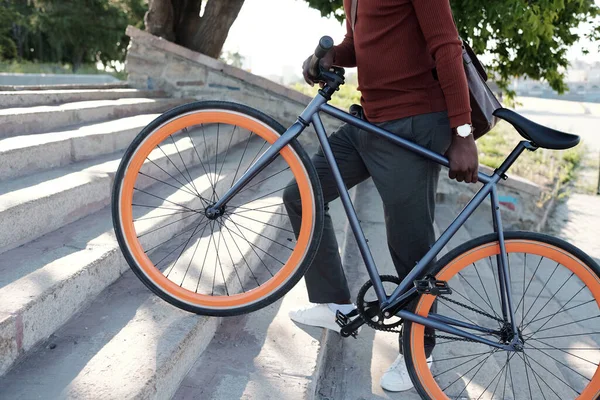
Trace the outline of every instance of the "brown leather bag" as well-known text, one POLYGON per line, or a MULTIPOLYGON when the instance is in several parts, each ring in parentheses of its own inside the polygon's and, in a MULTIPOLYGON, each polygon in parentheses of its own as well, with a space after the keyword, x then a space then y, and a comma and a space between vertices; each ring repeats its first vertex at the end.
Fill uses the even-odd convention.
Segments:
MULTIPOLYGON (((486 83, 489 78, 483 66, 467 42, 459 38, 462 43, 464 67, 470 93, 471 118, 474 130, 473 135, 476 140, 491 130, 498 123, 498 118, 493 115, 494 111, 502 106, 486 83)), ((358 0, 353 0, 351 7, 351 23, 353 31, 356 23, 358 6, 358 0)), ((437 73, 435 69, 432 71, 437 80, 437 73)))

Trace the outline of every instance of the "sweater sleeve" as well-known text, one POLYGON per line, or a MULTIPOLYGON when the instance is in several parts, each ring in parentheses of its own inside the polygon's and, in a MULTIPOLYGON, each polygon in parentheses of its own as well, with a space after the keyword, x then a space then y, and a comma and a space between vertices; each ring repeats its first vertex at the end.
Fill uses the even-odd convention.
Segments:
POLYGON ((452 128, 471 123, 471 112, 469 91, 462 58, 462 44, 459 39, 457 30, 453 20, 449 0, 412 0, 418 21, 427 43, 428 49, 435 60, 438 77, 445 99, 451 126, 452 128))
POLYGON ((356 58, 354 46, 353 30, 349 19, 347 16, 346 21, 347 32, 343 41, 338 45, 334 47, 335 54, 334 55, 334 65, 342 67, 356 67, 356 58))

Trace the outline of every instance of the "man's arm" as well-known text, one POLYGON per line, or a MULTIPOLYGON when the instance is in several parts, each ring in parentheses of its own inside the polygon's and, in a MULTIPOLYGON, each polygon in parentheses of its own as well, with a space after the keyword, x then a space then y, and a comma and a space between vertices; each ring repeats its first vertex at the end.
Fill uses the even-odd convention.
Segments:
POLYGON ((452 15, 449 0, 412 0, 419 24, 426 40, 430 53, 434 57, 439 81, 445 97, 452 129, 471 122, 471 113, 469 93, 462 57, 462 46, 452 15))
POLYGON ((346 20, 347 32, 343 41, 337 46, 335 46, 333 50, 334 54, 333 61, 333 65, 344 67, 356 67, 356 59, 354 46, 353 31, 351 24, 350 19, 347 14, 346 20))

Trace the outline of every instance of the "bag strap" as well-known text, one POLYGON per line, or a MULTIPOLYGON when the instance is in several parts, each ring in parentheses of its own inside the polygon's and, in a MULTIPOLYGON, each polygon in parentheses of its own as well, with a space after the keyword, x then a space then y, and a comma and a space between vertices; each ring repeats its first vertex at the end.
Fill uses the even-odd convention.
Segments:
POLYGON ((356 23, 357 16, 358 0, 352 0, 351 11, 351 20, 352 30, 354 31, 356 23))

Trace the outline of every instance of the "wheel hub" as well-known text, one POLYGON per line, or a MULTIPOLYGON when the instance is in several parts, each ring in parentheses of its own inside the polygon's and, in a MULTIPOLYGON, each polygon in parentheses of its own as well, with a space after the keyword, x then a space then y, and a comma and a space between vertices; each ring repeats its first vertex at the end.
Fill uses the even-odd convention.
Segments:
MULTIPOLYGON (((501 342, 505 344, 509 344, 513 343, 514 337, 511 325, 506 322, 500 330, 500 336, 501 342)), ((518 338, 514 345, 516 351, 522 351, 524 347, 525 341, 523 337, 521 329, 517 329, 518 334, 518 338)))
POLYGON ((211 205, 206 208, 204 213, 206 217, 210 220, 215 220, 221 216, 223 216, 225 212, 225 205, 220 208, 214 208, 214 204, 211 205))

